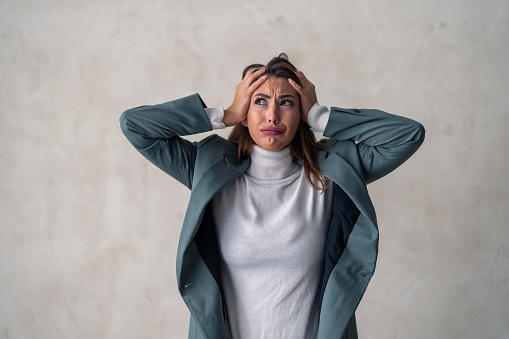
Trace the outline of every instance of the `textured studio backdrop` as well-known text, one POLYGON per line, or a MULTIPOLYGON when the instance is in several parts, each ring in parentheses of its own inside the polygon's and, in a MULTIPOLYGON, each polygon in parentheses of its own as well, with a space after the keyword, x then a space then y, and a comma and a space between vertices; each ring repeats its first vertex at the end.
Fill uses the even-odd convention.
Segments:
POLYGON ((421 121, 427 129, 427 139, 415 156, 393 173, 368 187, 378 215, 380 230, 380 253, 376 272, 357 312, 360 339, 509 338, 509 137, 509 17, 509 2, 463 0, 313 1, 267 0, 247 1, 91 0, 2 0, 0 8, 0 339, 81 339, 186 338, 189 315, 178 293, 175 278, 175 257, 179 231, 190 192, 142 158, 123 137, 117 119, 126 108, 157 103, 199 92, 209 107, 230 105, 244 65, 265 61, 282 51, 315 83, 320 103, 329 106, 381 109, 421 121))

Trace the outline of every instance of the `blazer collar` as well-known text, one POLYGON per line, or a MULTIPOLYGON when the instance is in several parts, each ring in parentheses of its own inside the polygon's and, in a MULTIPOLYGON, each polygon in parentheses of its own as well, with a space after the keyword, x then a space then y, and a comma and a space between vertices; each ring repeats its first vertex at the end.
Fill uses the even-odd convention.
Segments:
POLYGON ((251 159, 249 158, 242 160, 240 160, 236 158, 227 158, 226 156, 225 161, 226 165, 236 171, 242 174, 247 171, 251 163, 251 159))

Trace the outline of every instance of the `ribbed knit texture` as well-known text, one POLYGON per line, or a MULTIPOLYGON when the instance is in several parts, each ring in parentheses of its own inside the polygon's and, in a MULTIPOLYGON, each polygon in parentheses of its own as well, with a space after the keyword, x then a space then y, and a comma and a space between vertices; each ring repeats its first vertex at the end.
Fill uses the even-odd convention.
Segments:
POLYGON ((325 241, 331 216, 332 200, 332 190, 328 189, 323 193, 312 188, 306 180, 303 167, 291 159, 288 147, 274 153, 254 145, 251 155, 251 166, 245 174, 224 188, 212 201, 214 220, 216 224, 221 258, 221 271, 228 317, 232 337, 246 339, 277 338, 317 338, 319 312, 318 308, 319 286, 323 270, 325 241))

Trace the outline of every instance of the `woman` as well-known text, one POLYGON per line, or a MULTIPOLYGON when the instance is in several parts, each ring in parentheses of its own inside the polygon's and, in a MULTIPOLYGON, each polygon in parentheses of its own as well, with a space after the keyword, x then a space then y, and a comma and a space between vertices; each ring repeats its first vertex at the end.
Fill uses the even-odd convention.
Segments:
POLYGON ((247 67, 237 88, 232 105, 226 109, 208 109, 197 94, 158 105, 134 108, 123 113, 120 120, 123 132, 136 149, 157 166, 192 190, 180 237, 177 258, 177 276, 180 293, 191 313, 189 338, 357 338, 354 312, 374 271, 377 252, 378 234, 375 213, 365 185, 394 170, 416 151, 424 139, 424 128, 417 122, 376 110, 327 108, 318 104, 314 85, 281 54, 266 65, 255 64, 247 67), (197 143, 192 143, 180 137, 235 125, 228 141, 214 134, 197 143), (322 132, 329 139, 317 144, 310 129, 322 132))

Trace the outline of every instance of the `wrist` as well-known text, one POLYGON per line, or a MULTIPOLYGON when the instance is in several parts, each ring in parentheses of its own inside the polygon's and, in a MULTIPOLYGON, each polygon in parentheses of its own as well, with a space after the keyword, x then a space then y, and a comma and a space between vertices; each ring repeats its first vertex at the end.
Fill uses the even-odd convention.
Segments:
POLYGON ((308 104, 302 107, 303 112, 302 113, 302 120, 308 124, 309 116, 315 105, 318 105, 318 102, 316 101, 312 104, 308 104))
POLYGON ((225 128, 225 126, 223 122, 224 112, 224 108, 222 107, 215 107, 211 108, 204 108, 206 114, 211 124, 212 129, 221 129, 225 128))
POLYGON ((222 122, 224 123, 226 127, 234 126, 235 125, 243 121, 245 119, 239 114, 238 114, 236 110, 230 106, 224 110, 224 114, 222 122))
POLYGON ((325 106, 320 105, 318 102, 313 105, 308 115, 308 124, 311 128, 312 132, 313 131, 323 132, 325 128, 329 118, 329 109, 325 106))

